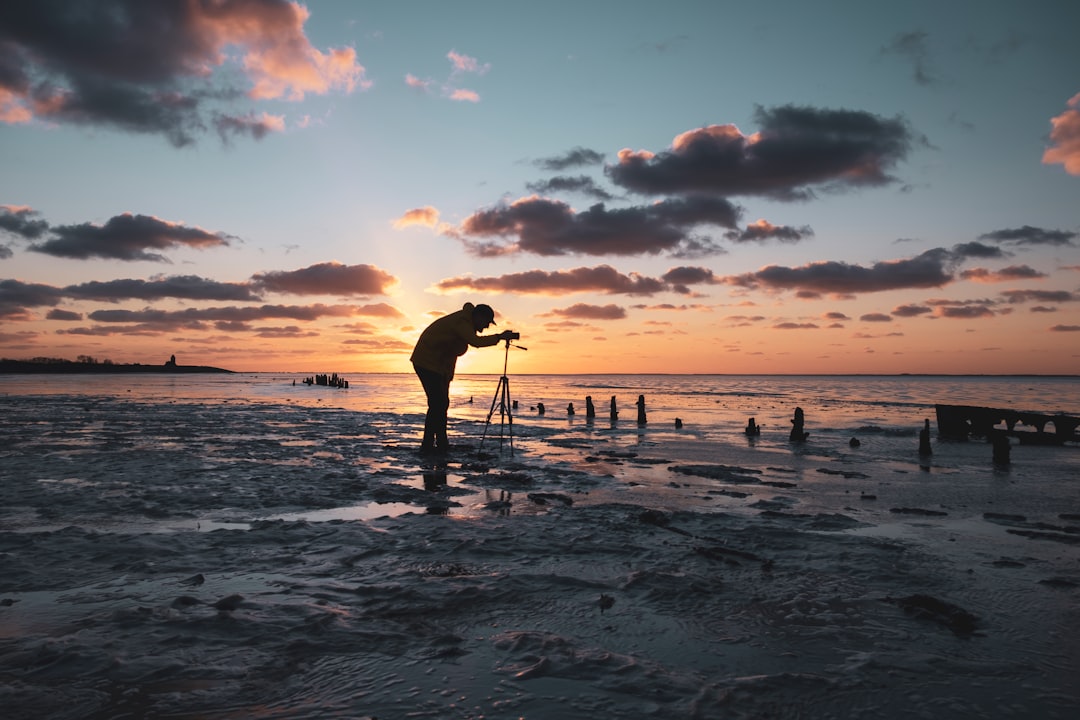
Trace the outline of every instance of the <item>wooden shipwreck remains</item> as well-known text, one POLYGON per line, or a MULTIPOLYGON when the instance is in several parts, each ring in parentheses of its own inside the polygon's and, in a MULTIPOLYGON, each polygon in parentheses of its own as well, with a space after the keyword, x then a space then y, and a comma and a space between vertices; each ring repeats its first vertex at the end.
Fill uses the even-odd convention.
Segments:
POLYGON ((1021 444, 1061 445, 1067 442, 1080 442, 1080 435, 1076 432, 1080 424, 1080 417, 1062 414, 1047 414, 987 407, 935 404, 939 437, 948 440, 966 440, 971 436, 989 438, 1000 432, 1018 438, 1021 444), (1047 429, 1052 424, 1052 431, 1047 429))

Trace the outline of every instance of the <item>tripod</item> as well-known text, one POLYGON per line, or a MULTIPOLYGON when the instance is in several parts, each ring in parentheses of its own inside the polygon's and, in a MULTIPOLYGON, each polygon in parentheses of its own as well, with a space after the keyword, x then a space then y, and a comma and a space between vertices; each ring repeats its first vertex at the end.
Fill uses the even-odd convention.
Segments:
MULTIPOLYGON (((504 438, 504 430, 507 430, 511 455, 513 455, 513 406, 510 396, 509 380, 507 374, 508 356, 511 342, 508 338, 505 342, 504 361, 504 369, 499 381, 485 424, 485 428, 478 451, 482 450, 493 415, 497 407, 500 413, 500 426, 499 439, 501 448, 504 438)), ((519 345, 513 345, 522 350, 528 349, 519 345)))

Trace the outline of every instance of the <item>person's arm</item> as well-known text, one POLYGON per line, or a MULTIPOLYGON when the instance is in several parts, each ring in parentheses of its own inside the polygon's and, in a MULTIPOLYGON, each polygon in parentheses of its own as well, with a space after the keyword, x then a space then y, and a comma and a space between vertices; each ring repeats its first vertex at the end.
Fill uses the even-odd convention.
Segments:
POLYGON ((475 333, 467 341, 472 347, 485 347, 495 345, 503 340, 512 339, 514 333, 510 329, 493 335, 476 335, 475 333))

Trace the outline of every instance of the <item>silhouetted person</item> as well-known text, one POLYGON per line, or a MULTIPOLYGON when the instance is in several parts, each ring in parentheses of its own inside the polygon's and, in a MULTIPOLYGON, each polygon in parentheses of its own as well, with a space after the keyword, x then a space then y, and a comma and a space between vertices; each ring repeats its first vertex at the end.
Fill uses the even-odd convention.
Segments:
POLYGON ((795 407, 794 416, 791 421, 793 426, 789 438, 790 441, 797 442, 805 441, 809 435, 809 432, 804 432, 804 414, 801 407, 795 407))
POLYGON ((569 416, 573 416, 575 414, 575 410, 572 402, 568 404, 567 409, 567 413, 569 416))
POLYGON ((748 421, 747 425, 744 431, 747 436, 756 436, 760 435, 761 427, 757 425, 754 417, 750 417, 748 421))
POLYGON ((465 353, 469 346, 478 347, 495 346, 499 341, 512 339, 515 334, 510 330, 494 335, 481 336, 476 334, 494 323, 494 312, 490 305, 466 303, 460 310, 436 319, 421 333, 410 359, 425 391, 428 406, 420 451, 424 453, 445 452, 449 449, 447 434, 447 416, 449 405, 449 387, 454 375, 457 358, 465 353))
POLYGON ((919 435, 919 455, 928 455, 932 454, 932 451, 930 439, 930 423, 929 419, 924 419, 924 426, 919 435))
POLYGON ((646 412, 646 404, 644 395, 640 395, 636 403, 637 407, 637 422, 639 425, 643 425, 647 423, 646 412))

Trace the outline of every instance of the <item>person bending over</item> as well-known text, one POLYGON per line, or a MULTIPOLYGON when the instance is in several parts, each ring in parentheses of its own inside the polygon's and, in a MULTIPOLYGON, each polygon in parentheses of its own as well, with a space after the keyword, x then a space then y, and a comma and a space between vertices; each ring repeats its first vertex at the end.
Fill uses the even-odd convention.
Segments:
POLYGON ((449 448, 447 433, 447 417, 449 405, 449 385, 454 376, 457 358, 465 353, 470 345, 474 347, 494 346, 502 340, 515 339, 517 334, 509 330, 493 335, 477 335, 494 323, 494 312, 490 305, 466 303, 462 309, 434 320, 421 334, 410 358, 427 397, 427 410, 420 453, 445 453, 449 448))

